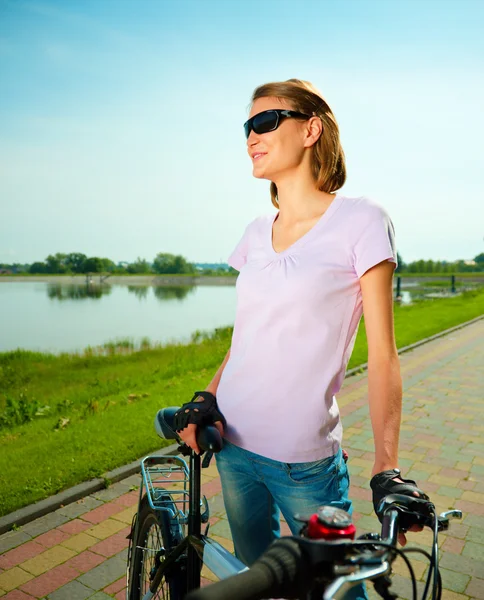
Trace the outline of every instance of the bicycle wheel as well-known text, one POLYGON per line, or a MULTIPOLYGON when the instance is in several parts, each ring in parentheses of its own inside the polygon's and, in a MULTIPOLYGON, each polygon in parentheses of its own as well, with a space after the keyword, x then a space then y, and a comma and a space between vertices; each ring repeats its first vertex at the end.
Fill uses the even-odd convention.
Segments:
MULTIPOLYGON (((180 526, 176 518, 172 520, 168 511, 153 511, 145 497, 142 502, 137 518, 137 535, 133 542, 129 587, 127 596, 128 600, 142 600, 143 596, 149 591, 150 584, 159 564, 163 562, 164 558, 182 539, 180 526)), ((186 593, 185 562, 182 557, 177 563, 170 568, 170 572, 164 575, 153 598, 155 600, 181 600, 186 593)), ((168 494, 165 500, 165 506, 175 508, 168 494)))

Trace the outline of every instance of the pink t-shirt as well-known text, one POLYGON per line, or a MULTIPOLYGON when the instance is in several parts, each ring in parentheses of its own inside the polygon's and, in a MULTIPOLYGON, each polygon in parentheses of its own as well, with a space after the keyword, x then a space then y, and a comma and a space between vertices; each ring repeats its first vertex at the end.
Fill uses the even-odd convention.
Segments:
POLYGON ((341 444, 342 428, 335 394, 340 390, 362 313, 362 298, 359 278, 374 265, 387 260, 396 263, 393 224, 383 208, 366 198, 349 198, 338 194, 315 226, 287 249, 279 253, 274 251, 272 243, 272 226, 276 215, 261 216, 249 224, 241 240, 227 261, 240 272, 236 283, 237 305, 230 357, 223 372, 217 391, 218 405, 227 419, 226 438, 236 445, 269 458, 284 462, 308 462, 334 455, 341 444))

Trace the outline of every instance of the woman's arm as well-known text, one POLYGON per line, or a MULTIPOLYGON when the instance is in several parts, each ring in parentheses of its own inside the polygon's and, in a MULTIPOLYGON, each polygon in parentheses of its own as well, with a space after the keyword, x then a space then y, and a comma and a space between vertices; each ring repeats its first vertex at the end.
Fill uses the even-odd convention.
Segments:
MULTIPOLYGON (((200 454, 200 450, 197 443, 196 439, 197 425, 193 424, 188 424, 185 428, 179 431, 179 435, 182 440, 198 454, 200 454)), ((219 383, 224 369, 230 356, 230 347, 224 359, 209 385, 206 388, 206 390, 216 396, 219 383)), ((223 436, 223 426, 221 421, 218 421, 213 424, 219 429, 221 435, 223 436)))
MULTIPOLYGON (((375 458, 372 475, 398 467, 398 448, 402 406, 402 385, 399 361, 394 335, 393 314, 393 277, 394 265, 388 262, 382 262, 370 269, 360 278, 363 300, 363 307, 368 344, 368 381, 370 414, 374 436, 375 458)), ((401 545, 406 545, 406 536, 400 531, 398 538, 401 545)), ((410 531, 421 531, 421 526, 411 526, 410 531)), ((400 477, 394 477, 395 483, 404 483, 400 477)), ((416 488, 412 495, 419 497, 419 493, 416 488)))
POLYGON ((216 396, 217 391, 220 380, 224 369, 229 359, 230 355, 230 347, 224 359, 219 368, 215 374, 212 380, 206 388, 206 391, 210 392, 216 396))
POLYGON ((395 342, 393 319, 393 280, 394 264, 385 261, 368 270, 360 279, 362 293, 364 317, 368 343, 368 385, 370 414, 373 430, 375 449, 375 459, 372 475, 388 469, 398 467, 398 449, 402 404, 402 386, 399 359, 395 342))

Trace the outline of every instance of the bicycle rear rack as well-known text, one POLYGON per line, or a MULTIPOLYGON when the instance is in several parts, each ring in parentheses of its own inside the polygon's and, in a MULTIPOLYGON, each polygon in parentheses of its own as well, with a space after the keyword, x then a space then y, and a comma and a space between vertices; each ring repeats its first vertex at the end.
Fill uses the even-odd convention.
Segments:
POLYGON ((142 497, 144 485, 150 506, 153 510, 169 512, 171 518, 177 518, 182 525, 187 522, 189 495, 189 469, 185 461, 177 456, 162 456, 150 455, 141 461, 142 484, 139 497, 142 497))

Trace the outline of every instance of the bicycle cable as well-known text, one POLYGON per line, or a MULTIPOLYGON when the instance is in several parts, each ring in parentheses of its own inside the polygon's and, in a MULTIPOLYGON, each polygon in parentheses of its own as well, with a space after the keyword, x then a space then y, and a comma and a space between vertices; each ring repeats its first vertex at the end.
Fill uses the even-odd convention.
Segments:
MULTIPOLYGON (((432 599, 437 589, 436 600, 441 600, 442 581, 437 562, 437 556, 435 552, 435 544, 433 544, 432 551, 432 555, 424 549, 415 547, 402 549, 402 553, 419 553, 425 556, 429 561, 429 574, 428 572, 426 583, 422 597, 422 600, 426 600, 433 572, 434 574, 434 586, 432 599)), ((438 522, 435 518, 433 531, 434 535, 434 540, 437 540, 438 532, 438 522)))
POLYGON ((405 555, 405 551, 398 548, 394 546, 390 543, 382 541, 373 541, 359 540, 355 540, 352 544, 361 545, 368 545, 381 546, 389 549, 403 559, 409 571, 411 579, 412 585, 412 596, 413 600, 417 600, 417 582, 414 570, 409 560, 405 555))
POLYGON ((438 518, 436 513, 434 511, 433 515, 434 519, 434 535, 432 555, 434 568, 434 586, 432 592, 432 600, 437 600, 438 585, 440 573, 438 567, 438 518))

